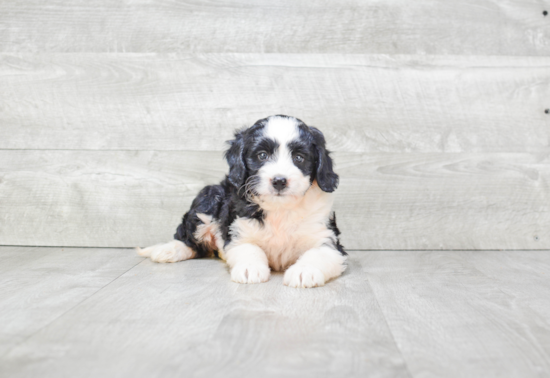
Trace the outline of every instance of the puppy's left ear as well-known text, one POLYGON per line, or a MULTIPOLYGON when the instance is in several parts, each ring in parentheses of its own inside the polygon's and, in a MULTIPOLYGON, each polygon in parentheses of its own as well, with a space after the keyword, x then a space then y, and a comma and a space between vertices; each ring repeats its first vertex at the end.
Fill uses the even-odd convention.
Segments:
POLYGON ((339 177, 333 170, 333 165, 330 153, 325 147, 325 139, 321 131, 314 127, 309 127, 312 133, 317 154, 316 180, 321 189, 326 192, 333 192, 338 187, 339 177))
POLYGON ((225 153, 225 158, 228 163, 230 168, 229 172, 228 177, 229 182, 238 189, 244 184, 246 176, 246 168, 243 155, 244 155, 244 138, 245 130, 235 132, 235 139, 227 142, 230 146, 228 150, 225 153))

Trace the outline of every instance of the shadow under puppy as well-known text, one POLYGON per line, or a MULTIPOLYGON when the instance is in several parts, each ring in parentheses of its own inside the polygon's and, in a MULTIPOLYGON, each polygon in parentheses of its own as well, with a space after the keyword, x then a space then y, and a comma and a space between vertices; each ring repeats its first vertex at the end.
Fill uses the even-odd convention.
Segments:
POLYGON ((230 167, 229 173, 220 184, 205 187, 194 200, 189 211, 185 215, 174 236, 174 241, 138 250, 139 255, 149 257, 156 262, 174 262, 201 257, 217 256, 225 260, 230 267, 232 280, 239 283, 257 283, 269 281, 270 268, 276 271, 286 270, 283 281, 286 286, 307 288, 325 285, 328 280, 340 276, 345 268, 344 262, 347 254, 339 242, 335 216, 332 211, 333 199, 332 193, 338 186, 338 175, 334 173, 331 159, 326 149, 324 136, 318 129, 308 126, 297 118, 279 115, 258 120, 253 126, 237 132, 224 156, 230 167))

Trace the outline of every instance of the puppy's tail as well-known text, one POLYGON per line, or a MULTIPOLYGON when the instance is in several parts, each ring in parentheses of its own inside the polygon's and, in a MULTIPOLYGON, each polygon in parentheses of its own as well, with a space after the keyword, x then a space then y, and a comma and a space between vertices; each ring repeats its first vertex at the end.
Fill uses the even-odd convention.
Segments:
POLYGON ((194 250, 190 248, 182 242, 178 240, 174 240, 164 244, 159 244, 145 248, 136 247, 136 251, 140 256, 149 257, 152 261, 162 263, 177 262, 193 258, 197 255, 194 250))

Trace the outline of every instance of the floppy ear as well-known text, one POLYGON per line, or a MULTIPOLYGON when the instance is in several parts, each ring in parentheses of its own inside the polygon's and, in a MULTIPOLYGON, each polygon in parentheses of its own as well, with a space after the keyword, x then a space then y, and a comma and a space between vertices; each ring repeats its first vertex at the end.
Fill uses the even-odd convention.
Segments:
POLYGON ((237 188, 239 188, 244 184, 246 176, 246 168, 243 155, 244 145, 244 135, 245 131, 236 131, 235 134, 235 139, 227 142, 230 146, 228 150, 225 153, 225 158, 228 163, 230 168, 228 176, 228 179, 231 184, 237 188))
POLYGON ((316 180, 321 189, 326 192, 332 192, 337 188, 339 181, 339 177, 333 170, 333 164, 330 156, 330 152, 325 149, 325 139, 321 131, 314 127, 310 127, 312 133, 317 154, 316 180))

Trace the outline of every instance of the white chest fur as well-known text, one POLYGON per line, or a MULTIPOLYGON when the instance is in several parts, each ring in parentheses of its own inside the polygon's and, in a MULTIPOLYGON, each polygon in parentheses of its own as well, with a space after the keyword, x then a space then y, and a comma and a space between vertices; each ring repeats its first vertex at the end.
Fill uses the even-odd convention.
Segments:
POLYGON ((283 270, 294 263, 303 253, 310 249, 318 247, 334 238, 334 234, 327 226, 333 202, 332 195, 324 192, 314 183, 305 195, 294 202, 283 205, 265 204, 261 205, 265 215, 263 224, 255 220, 244 218, 238 218, 231 226, 232 241, 226 251, 236 246, 246 243, 254 244, 260 247, 266 254, 271 268, 275 270, 283 270))

